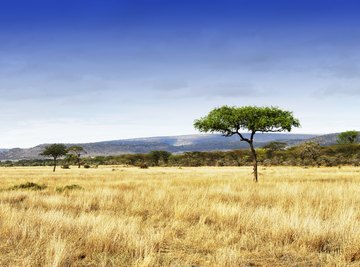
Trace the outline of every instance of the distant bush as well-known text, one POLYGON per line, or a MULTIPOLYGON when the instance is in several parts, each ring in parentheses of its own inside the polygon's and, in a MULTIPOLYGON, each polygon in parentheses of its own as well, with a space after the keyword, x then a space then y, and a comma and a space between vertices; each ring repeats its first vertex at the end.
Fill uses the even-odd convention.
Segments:
POLYGON ((139 167, 142 169, 148 169, 148 165, 146 163, 142 163, 139 167))
POLYGON ((59 193, 66 191, 75 190, 79 190, 83 189, 82 187, 76 184, 71 184, 73 185, 67 185, 62 187, 58 187, 56 188, 56 192, 60 192, 59 193))
POLYGON ((350 161, 351 165, 355 167, 359 167, 360 165, 360 159, 358 158, 352 158, 350 161))
POLYGON ((44 185, 40 185, 32 182, 29 182, 25 183, 11 187, 11 188, 8 189, 11 190, 16 190, 23 189, 36 190, 34 191, 38 190, 42 190, 46 188, 47 186, 43 184, 44 185))
POLYGON ((272 164, 272 163, 270 159, 265 159, 262 164, 265 166, 271 166, 272 164))
POLYGON ((319 159, 319 161, 320 165, 324 166, 329 167, 337 166, 339 162, 338 162, 337 158, 328 156, 321 156, 319 159))
POLYGON ((70 169, 70 166, 66 164, 64 164, 64 166, 63 164, 61 168, 64 169, 70 169))
POLYGON ((92 167, 88 164, 85 164, 84 167, 86 169, 88 169, 92 167))

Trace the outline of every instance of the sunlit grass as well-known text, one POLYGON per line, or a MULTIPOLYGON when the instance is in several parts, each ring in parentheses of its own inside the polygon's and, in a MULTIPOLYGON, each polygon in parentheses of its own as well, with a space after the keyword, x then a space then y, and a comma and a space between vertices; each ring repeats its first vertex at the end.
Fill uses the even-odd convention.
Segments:
POLYGON ((298 168, 292 167, 260 168, 260 183, 252 183, 251 167, 207 168, 155 168, 145 169, 110 166, 106 168, 58 170, 55 174, 49 168, 0 168, 0 191, 0 266, 302 266, 337 266, 360 265, 360 169, 351 167, 333 168, 298 168), (29 182, 48 186, 37 190, 18 187, 29 182))

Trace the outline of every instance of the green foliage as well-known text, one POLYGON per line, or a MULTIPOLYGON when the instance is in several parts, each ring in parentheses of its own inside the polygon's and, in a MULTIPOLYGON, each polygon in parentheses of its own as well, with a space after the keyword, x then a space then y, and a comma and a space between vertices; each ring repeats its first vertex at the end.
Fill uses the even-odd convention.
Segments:
POLYGON ((197 129, 202 132, 219 132, 226 136, 231 136, 235 134, 238 134, 240 129, 252 132, 272 132, 291 131, 292 127, 299 127, 300 125, 299 120, 294 118, 292 112, 282 110, 275 107, 258 107, 254 106, 236 107, 223 106, 223 107, 213 109, 208 115, 195 121, 194 126, 197 129))
POLYGON ((333 147, 332 149, 334 154, 340 153, 345 155, 356 154, 357 151, 358 153, 359 148, 359 144, 342 144, 334 146, 333 147))
POLYGON ((300 145, 298 148, 299 153, 302 160, 305 165, 319 165, 318 158, 320 157, 321 153, 321 147, 318 143, 314 142, 307 142, 305 143, 300 145))
POLYGON ((274 141, 269 143, 264 146, 263 145, 263 149, 265 149, 267 156, 267 157, 272 158, 275 152, 285 150, 287 143, 282 142, 278 142, 274 141))
POLYGON ((77 157, 75 155, 71 154, 66 154, 65 159, 64 157, 64 162, 66 162, 66 164, 70 164, 69 165, 77 162, 77 157))
POLYGON ((8 160, 7 160, 3 162, 1 162, 2 167, 3 166, 8 167, 13 167, 15 165, 12 161, 8 160))
POLYGON ((42 153, 39 155, 46 156, 50 156, 54 158, 59 158, 57 157, 65 156, 67 152, 67 149, 65 145, 63 144, 51 144, 53 145, 46 146, 42 153))
POLYGON ((319 157, 319 164, 322 166, 330 167, 337 166, 339 162, 338 162, 337 158, 323 155, 319 157))
MULTIPOLYGON (((360 144, 337 145, 322 147, 316 145, 311 147, 315 149, 315 155, 308 152, 300 153, 304 146, 304 144, 294 147, 290 147, 286 149, 275 151, 270 155, 266 149, 257 148, 258 163, 271 166, 286 165, 298 166, 307 165, 335 166, 344 165, 352 165, 356 166, 360 164, 360 144)), ((249 166, 253 163, 251 151, 244 149, 228 151, 194 152, 188 152, 180 154, 172 154, 168 159, 166 166, 174 166, 178 167, 183 166, 249 166)), ((143 164, 149 166, 153 166, 153 160, 149 154, 122 154, 124 155, 91 157, 82 159, 86 162, 85 168, 96 168, 97 165, 126 165, 139 167, 143 164)), ((48 159, 36 159, 32 160, 10 161, 4 161, 0 162, 0 166, 52 166, 52 161, 48 159)), ((67 164, 66 159, 59 159, 59 164, 67 164)))
POLYGON ((353 144, 358 142, 359 136, 359 132, 352 130, 354 131, 348 131, 340 133, 337 137, 337 142, 340 144, 353 144))
POLYGON ((274 141, 269 143, 262 147, 266 150, 275 151, 280 151, 285 149, 287 145, 287 143, 282 142, 278 142, 274 141))
POLYGON ((141 163, 139 167, 142 169, 148 169, 148 165, 146 163, 142 163, 142 165, 141 163))
POLYGON ((10 190, 14 190, 25 189, 37 191, 38 190, 42 190, 46 188, 48 186, 44 185, 40 185, 32 182, 28 182, 26 183, 14 186, 8 189, 10 190))
POLYGON ((148 155, 154 166, 159 166, 160 161, 161 161, 166 165, 168 162, 169 158, 171 155, 171 153, 166 151, 156 150, 155 151, 151 151, 148 155))
POLYGON ((80 146, 75 145, 70 147, 67 150, 68 155, 69 159, 71 159, 77 163, 78 167, 79 169, 81 165, 81 155, 83 155, 87 153, 84 149, 84 148, 80 146))

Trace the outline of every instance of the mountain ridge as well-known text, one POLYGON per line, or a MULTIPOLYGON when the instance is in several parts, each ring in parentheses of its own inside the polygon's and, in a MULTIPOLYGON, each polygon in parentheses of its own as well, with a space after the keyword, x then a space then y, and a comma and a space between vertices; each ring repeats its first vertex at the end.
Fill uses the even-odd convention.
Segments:
MULTIPOLYGON (((147 153, 153 150, 165 150, 172 153, 180 153, 194 151, 200 151, 229 150, 245 148, 249 146, 244 142, 239 142, 238 136, 227 137, 217 134, 195 134, 191 135, 165 136, 124 139, 84 143, 67 143, 66 146, 77 145, 82 146, 87 152, 87 156, 104 156, 124 154, 147 153)), ((259 147, 271 141, 281 141, 286 142, 291 145, 316 137, 316 135, 306 134, 276 133, 262 133, 255 135, 255 146, 259 147)), ((16 148, 0 150, 0 160, 40 159, 44 157, 39 155, 48 144, 42 144, 29 148, 16 148)), ((244 136, 249 136, 245 132, 244 136)))
MULTIPOLYGON (((325 146, 334 145, 338 143, 337 140, 338 135, 342 132, 337 132, 339 133, 333 133, 321 135, 316 136, 307 140, 308 141, 315 142, 322 146, 325 146)), ((360 132, 358 132, 359 134, 360 137, 360 132)))

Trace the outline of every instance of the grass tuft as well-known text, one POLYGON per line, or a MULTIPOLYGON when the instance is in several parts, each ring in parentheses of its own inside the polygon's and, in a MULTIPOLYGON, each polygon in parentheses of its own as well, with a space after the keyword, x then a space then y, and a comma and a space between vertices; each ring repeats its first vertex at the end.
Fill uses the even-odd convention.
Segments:
POLYGON ((60 192, 75 190, 80 190, 84 188, 76 184, 70 184, 72 185, 67 185, 62 187, 58 187, 56 188, 56 192, 62 193, 60 192))
POLYGON ((43 190, 47 188, 47 186, 43 184, 41 185, 31 182, 27 182, 22 184, 13 186, 8 189, 11 190, 20 190, 25 189, 37 191, 38 190, 43 190))

